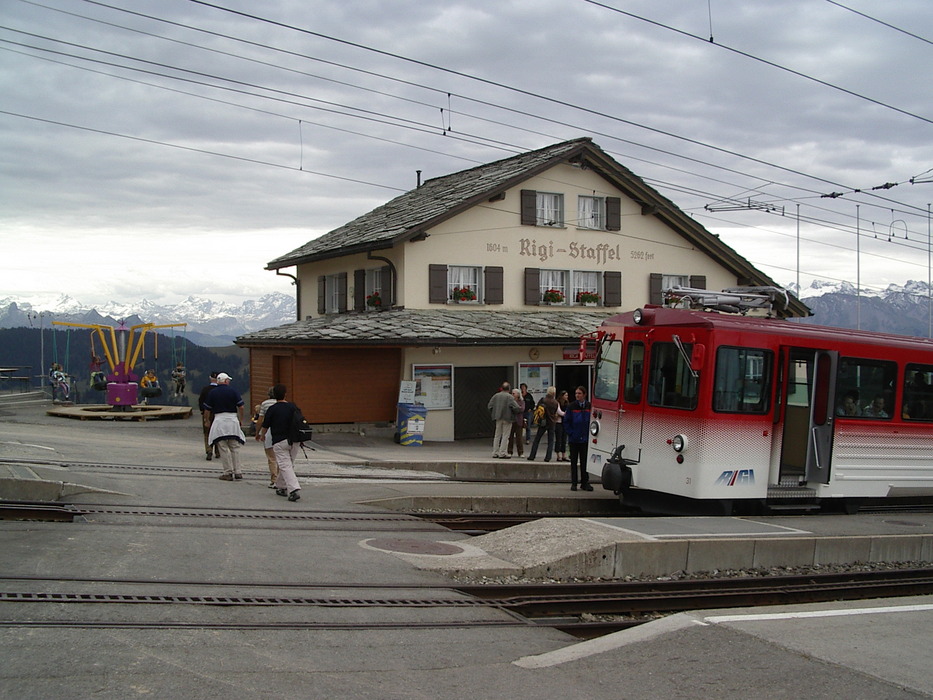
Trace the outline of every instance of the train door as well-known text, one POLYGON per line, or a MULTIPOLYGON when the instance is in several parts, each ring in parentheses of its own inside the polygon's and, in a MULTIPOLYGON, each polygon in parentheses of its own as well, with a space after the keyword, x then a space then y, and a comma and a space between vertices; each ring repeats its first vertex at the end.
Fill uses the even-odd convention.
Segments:
POLYGON ((790 480, 812 483, 829 483, 833 432, 833 412, 838 352, 800 348, 786 348, 782 354, 784 363, 782 388, 783 420, 779 483, 785 483, 790 480))

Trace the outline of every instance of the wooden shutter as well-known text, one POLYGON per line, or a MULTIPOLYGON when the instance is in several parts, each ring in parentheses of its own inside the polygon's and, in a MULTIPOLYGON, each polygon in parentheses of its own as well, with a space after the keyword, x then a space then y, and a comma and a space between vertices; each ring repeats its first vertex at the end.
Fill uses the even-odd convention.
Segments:
POLYGON ((621 230, 621 198, 617 197, 607 197, 605 201, 606 209, 606 230, 611 231, 617 231, 621 230))
POLYGON ((486 304, 503 304, 504 300, 504 291, 503 286, 504 271, 502 266, 486 266, 484 272, 484 295, 483 302, 486 304))
POLYGON ((650 273, 649 278, 649 303, 656 305, 663 305, 662 274, 660 273, 650 273))
POLYGON ((691 275, 689 278, 689 286, 693 288, 700 289, 706 289, 707 284, 705 275, 691 275))
POLYGON ((317 301, 318 313, 320 315, 326 314, 326 277, 322 275, 318 277, 318 297, 317 301))
POLYGON ((521 190, 521 224, 533 226, 537 224, 537 194, 535 190, 521 190))
POLYGON ((346 272, 341 272, 336 277, 338 300, 338 312, 341 313, 348 311, 347 301, 348 303, 348 276, 346 272))
POLYGON ((366 291, 365 287, 366 271, 363 269, 358 269, 354 271, 354 310, 359 311, 365 310, 365 303, 366 291))
POLYGON ((525 284, 525 299, 524 301, 526 305, 531 305, 538 306, 541 302, 540 279, 540 268, 525 268, 524 280, 525 284))
POLYGON ((603 282, 603 305, 607 307, 618 307, 622 305, 622 273, 619 271, 608 271, 604 273, 603 282))
POLYGON ((435 303, 446 304, 447 300, 447 265, 429 264, 429 303, 435 303))
POLYGON ((379 283, 381 291, 382 303, 383 308, 387 308, 392 306, 394 302, 394 283, 391 266, 387 265, 382 267, 379 274, 380 278, 379 283))

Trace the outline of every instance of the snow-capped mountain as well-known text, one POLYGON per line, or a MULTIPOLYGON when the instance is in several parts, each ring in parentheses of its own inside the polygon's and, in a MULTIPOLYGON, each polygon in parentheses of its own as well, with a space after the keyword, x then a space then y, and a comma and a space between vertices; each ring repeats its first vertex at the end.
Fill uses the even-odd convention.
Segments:
MULTIPOLYGON (((857 290, 855 285, 848 282, 832 283, 817 281, 800 291, 799 298, 810 307, 814 314, 804 322, 837 327, 883 332, 920 337, 930 337, 933 302, 927 282, 910 280, 904 285, 891 284, 883 290, 864 288, 857 290)), ((795 293, 795 285, 787 285, 788 290, 795 293)))
POLYGON ((89 324, 116 325, 123 320, 127 326, 143 323, 165 324, 184 323, 188 324, 184 331, 189 340, 202 346, 219 346, 232 344, 234 338, 247 332, 292 323, 296 318, 296 303, 294 297, 275 291, 256 300, 248 300, 238 305, 190 296, 176 305, 159 305, 145 299, 133 303, 113 302, 94 308, 64 294, 52 300, 42 300, 13 297, 0 298, 0 328, 29 327, 50 327, 52 320, 89 324))

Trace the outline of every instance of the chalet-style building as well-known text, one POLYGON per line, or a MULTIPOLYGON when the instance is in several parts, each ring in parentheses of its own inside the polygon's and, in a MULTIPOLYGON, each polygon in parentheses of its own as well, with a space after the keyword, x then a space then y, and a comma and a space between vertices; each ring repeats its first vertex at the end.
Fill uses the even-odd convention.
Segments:
MULTIPOLYGON (((485 406, 502 381, 525 382, 537 399, 549 384, 573 393, 575 385, 590 385, 591 361, 578 362, 579 335, 594 330, 605 317, 651 303, 662 303, 662 290, 677 285, 718 290, 739 285, 766 286, 776 283, 585 137, 430 180, 364 215, 268 263, 269 271, 296 267, 298 322, 239 336, 236 344, 250 349, 251 396, 262 397, 273 383, 283 382, 310 422, 319 424, 391 422, 396 419, 401 381, 416 380, 417 401, 428 407, 424 439, 445 440, 492 435, 493 426, 485 406)), ((792 298, 786 315, 808 315, 807 307, 792 298)))

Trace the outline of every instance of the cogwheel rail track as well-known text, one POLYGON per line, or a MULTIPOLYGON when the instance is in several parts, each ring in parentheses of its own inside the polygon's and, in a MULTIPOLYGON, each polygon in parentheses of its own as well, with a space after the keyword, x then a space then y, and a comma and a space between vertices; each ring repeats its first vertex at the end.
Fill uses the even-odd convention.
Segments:
POLYGON ((315 597, 255 595, 207 595, 182 593, 27 591, 0 591, 0 604, 125 604, 267 607, 308 606, 326 608, 400 608, 413 610, 431 608, 490 609, 508 613, 514 620, 393 623, 365 622, 350 623, 336 622, 307 623, 273 622, 196 623, 169 620, 108 623, 73 620, 0 620, 2 627, 62 626, 66 627, 243 628, 372 628, 384 625, 445 627, 528 624, 553 627, 586 638, 636 626, 666 614, 694 610, 933 594, 933 568, 736 579, 693 579, 680 581, 465 585, 392 584, 388 586, 351 584, 215 584, 208 582, 113 581, 89 579, 43 579, 31 577, 0 577, 7 581, 79 582, 110 586, 130 583, 149 586, 217 587, 221 586, 297 588, 404 588, 409 591, 448 591, 466 597, 387 597, 341 596, 315 597), (581 622, 574 618, 583 614, 629 616, 611 621, 581 622))

